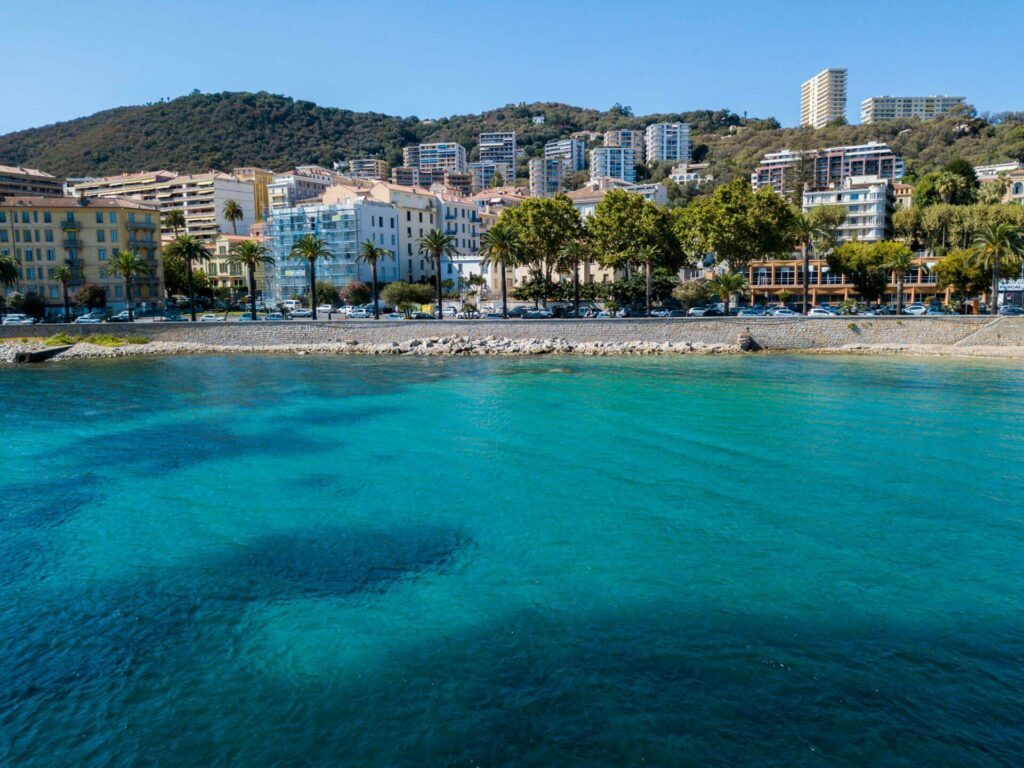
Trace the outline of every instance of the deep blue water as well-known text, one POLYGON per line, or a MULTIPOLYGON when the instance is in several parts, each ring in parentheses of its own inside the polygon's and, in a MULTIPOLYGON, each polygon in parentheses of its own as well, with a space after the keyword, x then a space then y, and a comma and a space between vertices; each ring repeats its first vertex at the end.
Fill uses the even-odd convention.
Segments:
POLYGON ((658 359, 421 359, 197 357, 0 369, 4 457, 0 479, 0 765, 25 766, 1009 766, 1024 763, 1024 366, 1009 363, 851 358, 749 357, 658 359))

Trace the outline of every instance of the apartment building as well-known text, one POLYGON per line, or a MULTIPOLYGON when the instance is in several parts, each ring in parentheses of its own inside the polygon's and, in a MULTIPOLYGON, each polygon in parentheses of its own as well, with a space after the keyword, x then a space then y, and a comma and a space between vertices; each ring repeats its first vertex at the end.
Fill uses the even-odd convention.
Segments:
POLYGON ((471 188, 470 195, 495 186, 492 182, 496 173, 501 177, 501 184, 513 181, 515 166, 507 163, 490 160, 482 160, 469 163, 469 172, 471 179, 471 188))
POLYGON ((709 167, 709 163, 682 163, 673 167, 669 177, 673 181, 679 185, 692 183, 698 185, 708 182, 713 181, 713 175, 706 173, 709 167))
POLYGON ((820 128, 835 120, 845 118, 847 97, 847 68, 828 68, 801 84, 801 126, 820 128))
MULTIPOLYGON (((368 240, 394 253, 398 250, 398 213, 395 206, 373 199, 366 188, 333 186, 321 201, 272 210, 266 220, 264 230, 265 245, 276 262, 266 269, 263 285, 264 297, 274 303, 297 295, 310 303, 308 264, 288 258, 294 243, 303 236, 311 234, 323 240, 331 254, 330 258, 321 260, 316 264, 317 281, 343 288, 355 281, 370 282, 370 268, 357 260, 362 244, 368 240)), ((398 279, 398 262, 387 258, 378 262, 378 281, 390 282, 398 279)))
POLYGON ((1024 204, 1024 169, 1017 169, 1009 173, 1007 179, 1008 183, 1007 190, 1003 198, 1003 203, 1020 205, 1024 204))
MULTIPOLYGON (((249 291, 247 271, 239 265, 228 263, 232 247, 251 238, 244 235, 238 235, 222 234, 215 239, 210 249, 211 259, 196 267, 203 270, 212 288, 230 290, 232 297, 247 295, 249 291)), ((257 292, 261 291, 265 276, 262 264, 256 271, 256 278, 257 292)))
POLYGON ((387 180, 389 171, 389 163, 383 159, 373 158, 360 158, 347 161, 347 165, 348 175, 352 178, 372 180, 387 180))
MULTIPOLYGON (((422 144, 418 146, 418 166, 421 171, 438 169, 454 173, 467 173, 467 165, 466 150, 462 145, 451 142, 438 142, 440 143, 422 144)), ((414 165, 406 160, 405 165, 414 165)))
POLYGON ((603 136, 603 147, 609 147, 632 148, 634 152, 634 163, 644 163, 646 148, 646 137, 644 130, 621 129, 605 132, 603 136))
POLYGON ((133 293, 134 309, 162 307, 164 299, 163 274, 159 233, 160 213, 158 206, 122 198, 95 199, 48 196, 7 197, 0 202, 0 256, 11 256, 19 262, 17 284, 5 289, 5 293, 33 293, 46 299, 48 309, 63 308, 62 286, 54 277, 55 269, 64 264, 72 266, 75 275, 70 287, 71 292, 86 283, 96 283, 105 289, 108 306, 117 311, 127 308, 123 279, 106 275, 106 268, 116 251, 126 249, 134 252, 149 266, 150 274, 136 278, 133 293))
POLYGON ((621 190, 641 195, 645 199, 662 206, 668 204, 667 189, 661 183, 641 184, 628 183, 618 179, 605 177, 600 179, 592 180, 578 190, 567 193, 569 198, 580 213, 581 217, 585 219, 594 214, 597 205, 610 190, 621 190))
MULTIPOLYGON (((211 242, 221 232, 245 231, 257 221, 254 185, 252 181, 243 181, 232 175, 216 171, 200 174, 179 174, 169 171, 162 170, 83 180, 73 187, 74 196, 94 199, 126 197, 143 202, 155 203, 163 215, 171 210, 182 210, 186 220, 185 233, 211 242), (234 223, 223 217, 224 206, 229 199, 239 204, 243 212, 243 219, 234 223)), ((163 234, 173 234, 170 228, 166 228, 163 234)))
POLYGON ((1024 163, 1014 161, 996 164, 975 166, 974 169, 976 177, 980 183, 997 180, 1003 174, 1009 174, 1024 167, 1024 163))
POLYGON ((551 197, 562 191, 564 176, 568 169, 570 161, 561 157, 545 158, 531 158, 528 162, 530 195, 536 197, 551 197))
POLYGON ((270 209, 291 208, 302 202, 314 199, 322 195, 324 191, 333 184, 341 181, 345 178, 333 171, 316 166, 302 166, 293 170, 275 175, 268 187, 270 209))
POLYGON ((256 221, 260 222, 269 209, 269 193, 268 188, 275 174, 271 170, 255 167, 241 167, 232 170, 232 175, 240 180, 252 182, 253 188, 256 216, 256 221))
POLYGON ((544 145, 544 159, 561 159, 567 161, 568 165, 567 172, 584 171, 586 167, 586 140, 570 138, 550 141, 544 145))
POLYGON ((633 184, 636 180, 636 172, 637 156, 633 147, 604 146, 595 148, 590 151, 590 180, 595 180, 607 177, 622 180, 633 184))
POLYGON ((486 162, 503 163, 513 170, 513 177, 517 158, 517 150, 516 133, 512 131, 480 133, 479 137, 479 159, 486 162))
POLYGON ((6 197, 19 196, 63 196, 63 180, 37 169, 0 165, 0 200, 6 197))
POLYGON ((797 185, 802 185, 805 190, 840 189, 847 178, 855 176, 876 176, 897 182, 906 172, 902 158, 895 154, 887 144, 879 142, 871 142, 862 145, 832 147, 801 153, 785 150, 766 154, 751 176, 751 184, 756 188, 770 186, 781 194, 792 192, 797 185))
POLYGON ((929 119, 945 114, 955 109, 966 105, 966 97, 938 96, 911 97, 907 96, 877 96, 862 100, 860 117, 863 124, 871 124, 887 120, 912 118, 929 119))
POLYGON ((647 126, 645 133, 645 154, 647 162, 688 162, 690 157, 690 126, 686 123, 677 122, 673 123, 657 123, 647 126))
POLYGON ((846 209, 846 218, 837 231, 837 241, 841 243, 853 241, 876 242, 890 238, 893 233, 892 218, 896 203, 893 185, 889 179, 872 176, 853 176, 846 178, 841 188, 836 190, 808 191, 803 194, 802 207, 805 213, 817 207, 825 205, 840 205, 846 209))

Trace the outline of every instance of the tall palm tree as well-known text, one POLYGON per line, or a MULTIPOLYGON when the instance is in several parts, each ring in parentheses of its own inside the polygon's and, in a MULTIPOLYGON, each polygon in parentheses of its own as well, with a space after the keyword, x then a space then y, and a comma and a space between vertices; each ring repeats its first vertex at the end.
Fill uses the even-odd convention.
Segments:
POLYGON ((962 185, 962 178, 957 174, 947 171, 941 171, 935 179, 934 188, 939 194, 943 202, 949 204, 962 185))
POLYGON ((501 281, 502 311, 503 318, 508 319, 506 274, 508 267, 517 265, 521 254, 519 241, 512 228, 506 222, 498 221, 486 232, 481 236, 481 252, 484 258, 482 263, 487 266, 494 265, 499 266, 501 281))
POLYGON ((191 317, 192 322, 196 322, 195 295, 193 269, 193 263, 201 261, 207 262, 213 257, 210 251, 204 243, 193 236, 185 234, 176 237, 167 247, 165 251, 166 255, 182 259, 186 265, 191 317))
POLYGON ((646 244, 639 247, 635 253, 635 257, 636 261, 644 265, 645 273, 645 308, 646 316, 650 316, 652 308, 653 270, 654 264, 660 256, 660 250, 655 246, 650 244, 646 244))
POLYGON ((187 225, 183 211, 179 209, 173 209, 164 213, 163 220, 163 227, 168 228, 172 230, 175 238, 178 237, 180 230, 185 229, 187 225))
POLYGON ((74 271, 70 264, 66 263, 54 269, 53 277, 61 283, 64 308, 65 322, 70 322, 70 313, 69 286, 74 278, 74 271))
MULTIPOLYGON (((0 255, 0 289, 3 289, 16 285, 19 277, 18 268, 19 263, 15 257, 4 255, 0 255)), ((2 322, 6 303, 5 298, 5 292, 0 290, 0 321, 2 322)))
POLYGON ((742 273, 734 272, 724 272, 716 275, 713 279, 709 281, 709 287, 718 294, 724 305, 724 311, 725 315, 729 314, 731 296, 736 293, 741 293, 746 289, 748 283, 746 278, 742 273))
POLYGON ((272 266, 276 263, 274 257, 268 254, 263 244, 253 240, 245 240, 232 246, 226 261, 230 265, 237 265, 246 269, 249 288, 251 311, 251 318, 254 322, 257 318, 256 307, 256 283, 255 276, 257 269, 261 266, 272 266))
POLYGON ((375 319, 379 319, 377 266, 379 261, 384 258, 393 257, 393 253, 388 249, 376 245, 373 241, 368 239, 362 243, 359 253, 356 260, 369 265, 371 272, 371 284, 375 319))
POLYGON ((150 274, 150 268, 144 260, 138 257, 134 251, 128 250, 117 250, 105 270, 107 275, 121 277, 125 283, 125 293, 130 322, 134 322, 133 301, 133 295, 132 290, 134 278, 138 276, 142 276, 150 274))
POLYGON ((436 289, 438 310, 438 319, 443 319, 441 264, 444 256, 452 257, 458 254, 456 245, 457 241, 453 235, 449 235, 435 228, 419 239, 419 252, 428 256, 434 260, 436 289))
POLYGON ((313 320, 317 320, 316 307, 316 269, 315 264, 318 259, 330 259, 332 255, 326 243, 314 234, 306 234, 295 242, 289 255, 291 259, 307 262, 309 271, 309 294, 313 320))
POLYGON ((558 254, 558 268, 571 272, 573 283, 573 299, 575 316, 579 318, 580 302, 580 276, 579 271, 581 263, 589 259, 590 255, 589 248, 584 240, 576 238, 568 241, 563 245, 558 254))
POLYGON ((895 274, 897 286, 897 315, 902 315, 904 295, 904 283, 906 272, 915 266, 915 257, 911 250, 905 246, 901 245, 893 250, 887 259, 882 265, 883 269, 889 270, 895 274))
POLYGON ((998 291, 1001 263, 1005 266, 1019 264, 1024 257, 1024 229, 1001 222, 994 224, 990 223, 982 227, 974 238, 972 251, 975 261, 984 268, 992 270, 991 314, 996 315, 998 311, 998 291))
POLYGON ((830 233, 825 226, 806 214, 801 213, 795 216, 792 226, 791 233, 793 238, 800 247, 803 265, 802 286, 803 291, 802 302, 802 312, 806 315, 809 310, 809 247, 815 239, 828 237, 830 233))
POLYGON ((222 210, 222 214, 225 219, 231 222, 234 236, 237 236, 237 222, 243 220, 245 215, 242 207, 237 201, 229 199, 225 203, 222 210))

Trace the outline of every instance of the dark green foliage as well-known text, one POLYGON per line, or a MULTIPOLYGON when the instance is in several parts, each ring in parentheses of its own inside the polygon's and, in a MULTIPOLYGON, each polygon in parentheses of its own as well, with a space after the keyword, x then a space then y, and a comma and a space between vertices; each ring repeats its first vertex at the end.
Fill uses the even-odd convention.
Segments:
POLYGON ((316 292, 316 301, 318 305, 329 304, 333 306, 338 306, 341 302, 341 295, 339 289, 332 284, 324 282, 318 282, 316 292))
POLYGON ((344 296, 348 303, 354 305, 359 305, 368 303, 371 299, 371 290, 366 284, 360 281, 353 281, 346 286, 344 290, 344 296))
POLYGON ((76 305, 85 307, 90 311, 95 308, 102 308, 106 306, 106 291, 100 286, 93 283, 86 283, 76 290, 73 297, 73 301, 76 305))
POLYGON ((42 318, 44 314, 46 306, 46 299, 32 291, 24 294, 18 293, 12 294, 7 300, 8 311, 12 312, 26 314, 38 318, 42 318))

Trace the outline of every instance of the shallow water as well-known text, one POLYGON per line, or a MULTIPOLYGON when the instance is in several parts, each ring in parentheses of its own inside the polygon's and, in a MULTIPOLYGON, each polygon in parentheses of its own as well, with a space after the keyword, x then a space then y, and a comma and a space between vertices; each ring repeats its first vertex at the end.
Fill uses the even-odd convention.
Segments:
POLYGON ((648 765, 1017 765, 1024 754, 1024 468, 1024 365, 984 361, 774 357, 619 359, 425 359, 190 357, 0 369, 5 457, 0 483, 0 764, 21 766, 648 765))

